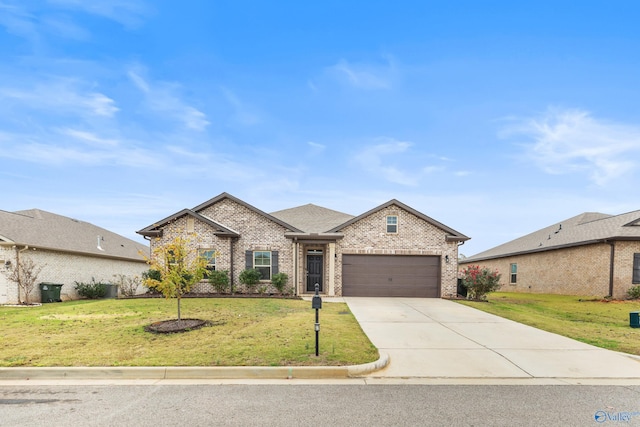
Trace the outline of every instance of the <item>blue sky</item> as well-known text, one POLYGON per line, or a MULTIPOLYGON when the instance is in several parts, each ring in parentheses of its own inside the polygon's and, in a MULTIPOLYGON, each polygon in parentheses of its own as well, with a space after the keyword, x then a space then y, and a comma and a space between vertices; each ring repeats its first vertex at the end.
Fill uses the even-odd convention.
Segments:
POLYGON ((639 209, 638 194, 640 151, 640 3, 636 1, 374 1, 272 1, 0 0, 0 183, 3 189, 2 211, 38 208, 84 220, 138 240, 135 231, 186 207, 191 208, 225 191, 267 212, 311 203, 356 215, 394 198, 473 238, 460 249, 468 256, 588 210, 617 214, 639 209))

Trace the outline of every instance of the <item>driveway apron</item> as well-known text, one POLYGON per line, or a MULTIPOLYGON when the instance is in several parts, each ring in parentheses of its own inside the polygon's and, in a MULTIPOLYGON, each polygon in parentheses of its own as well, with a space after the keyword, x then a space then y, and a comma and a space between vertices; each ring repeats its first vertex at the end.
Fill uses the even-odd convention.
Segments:
POLYGON ((372 373, 373 377, 496 378, 619 378, 640 379, 640 359, 596 347, 486 313, 451 301, 441 299, 345 297, 348 306, 373 344, 381 351, 390 355, 390 364, 384 370, 372 373))

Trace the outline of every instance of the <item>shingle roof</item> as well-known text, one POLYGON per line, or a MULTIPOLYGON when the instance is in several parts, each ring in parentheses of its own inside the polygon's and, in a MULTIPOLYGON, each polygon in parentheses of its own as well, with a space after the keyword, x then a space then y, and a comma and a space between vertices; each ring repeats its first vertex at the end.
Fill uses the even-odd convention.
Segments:
POLYGON ((148 252, 148 247, 125 237, 89 223, 37 209, 12 212, 0 211, 0 243, 20 245, 26 245, 37 248, 68 252, 88 254, 97 256, 144 261, 139 251, 148 252))
POLYGON ((307 233, 323 233, 355 217, 348 214, 326 208, 311 204, 300 206, 271 213, 271 215, 307 233))
POLYGON ((527 253, 544 251, 588 244, 598 242, 618 240, 640 240, 640 210, 614 216, 592 212, 587 212, 554 224, 524 236, 472 256, 463 261, 466 263, 527 253))

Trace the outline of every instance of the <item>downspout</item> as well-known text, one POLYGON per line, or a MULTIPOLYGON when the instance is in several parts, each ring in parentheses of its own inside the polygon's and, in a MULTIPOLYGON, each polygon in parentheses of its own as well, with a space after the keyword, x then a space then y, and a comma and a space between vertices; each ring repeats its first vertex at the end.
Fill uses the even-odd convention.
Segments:
POLYGON ((293 239, 294 253, 294 295, 297 296, 298 294, 298 267, 299 249, 299 245, 297 238, 297 237, 293 239))
POLYGON ((610 249, 610 263, 609 286, 609 292, 608 296, 613 298, 614 284, 614 271, 615 249, 615 241, 609 241, 610 249))
POLYGON ((234 272, 234 262, 233 249, 233 245, 234 237, 230 237, 229 240, 230 262, 230 269, 229 273, 230 285, 230 292, 232 296, 233 294, 234 272))

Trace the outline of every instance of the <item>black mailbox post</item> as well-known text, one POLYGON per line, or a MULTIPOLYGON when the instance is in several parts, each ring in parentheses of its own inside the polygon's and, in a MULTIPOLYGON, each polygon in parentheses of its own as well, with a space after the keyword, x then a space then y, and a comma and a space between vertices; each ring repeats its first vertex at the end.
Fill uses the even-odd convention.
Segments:
POLYGON ((315 344, 316 342, 315 351, 315 355, 319 357, 319 333, 320 329, 319 318, 319 311, 322 307, 322 301, 319 295, 319 284, 315 283, 315 294, 312 299, 312 309, 315 309, 315 339, 316 337, 315 344))

